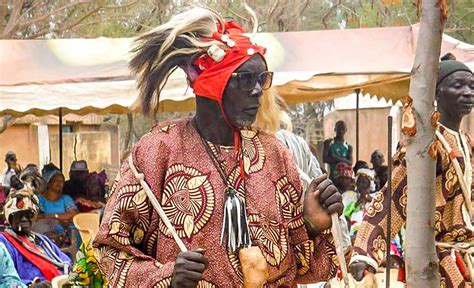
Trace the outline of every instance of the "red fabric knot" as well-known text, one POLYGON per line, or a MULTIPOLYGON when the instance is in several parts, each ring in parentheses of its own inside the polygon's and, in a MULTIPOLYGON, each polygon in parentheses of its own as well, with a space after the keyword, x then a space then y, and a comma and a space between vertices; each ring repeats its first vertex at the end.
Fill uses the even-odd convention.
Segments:
POLYGON ((243 34, 245 29, 232 22, 226 22, 224 29, 218 23, 218 31, 214 33, 211 38, 203 38, 202 41, 218 41, 224 44, 225 56, 221 61, 217 62, 207 53, 196 59, 194 63, 201 73, 193 82, 194 93, 198 96, 205 97, 222 103, 222 99, 225 88, 233 72, 239 68, 244 63, 256 54, 259 54, 263 59, 266 52, 266 48, 253 44, 249 37, 243 34), (253 49, 254 53, 248 54, 249 49, 253 49))

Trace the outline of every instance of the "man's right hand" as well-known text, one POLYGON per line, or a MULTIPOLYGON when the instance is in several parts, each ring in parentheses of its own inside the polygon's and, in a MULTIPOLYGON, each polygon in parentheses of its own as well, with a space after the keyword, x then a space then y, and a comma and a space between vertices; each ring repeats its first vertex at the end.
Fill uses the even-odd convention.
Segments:
POLYGON ((356 262, 358 263, 353 263, 349 265, 350 272, 354 278, 355 280, 360 281, 364 278, 365 274, 364 272, 367 270, 370 274, 371 273, 375 274, 375 269, 371 266, 364 262, 356 262))
POLYGON ((173 274, 171 285, 173 287, 197 287, 198 283, 202 278, 204 272, 208 266, 208 260, 206 256, 204 256, 204 250, 200 249, 196 249, 191 251, 186 252, 182 252, 178 254, 175 264, 173 274))

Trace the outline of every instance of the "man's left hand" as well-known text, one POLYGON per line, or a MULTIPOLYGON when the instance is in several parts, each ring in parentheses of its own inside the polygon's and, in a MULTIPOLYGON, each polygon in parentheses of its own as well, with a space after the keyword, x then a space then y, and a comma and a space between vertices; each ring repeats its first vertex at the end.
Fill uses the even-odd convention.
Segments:
POLYGON ((303 210, 305 222, 309 230, 310 234, 317 234, 331 227, 332 223, 330 215, 334 213, 341 215, 344 207, 342 201, 342 196, 338 189, 333 185, 332 181, 327 178, 327 175, 324 174, 312 181, 312 182, 305 192, 304 205, 303 203, 304 209, 303 210))

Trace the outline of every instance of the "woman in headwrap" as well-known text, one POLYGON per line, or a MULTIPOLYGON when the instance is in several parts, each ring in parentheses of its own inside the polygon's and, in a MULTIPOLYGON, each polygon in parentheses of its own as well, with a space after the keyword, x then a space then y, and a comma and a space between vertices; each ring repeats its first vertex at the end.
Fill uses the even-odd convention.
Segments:
POLYGON ((344 216, 348 219, 350 227, 350 236, 354 238, 362 221, 363 217, 365 213, 366 205, 369 204, 372 198, 370 195, 371 189, 374 185, 374 171, 370 169, 362 168, 357 170, 356 175, 355 181, 356 185, 356 191, 347 192, 343 194, 343 200, 345 208, 344 211, 344 216), (351 197, 353 195, 356 197, 351 197))
MULTIPOLYGON (((16 184, 11 187, 4 209, 4 213, 9 226, 5 231, 0 233, 0 242, 5 245, 14 263, 16 269, 21 279, 24 284, 30 284, 41 285, 51 281, 54 277, 66 274, 71 266, 71 259, 66 255, 47 237, 41 234, 33 232, 31 229, 36 219, 39 209, 38 205, 40 201, 31 188, 31 183, 26 183, 22 182, 17 179, 16 184)), ((19 178, 23 178, 21 174, 19 178)))
POLYGON ((42 173, 46 183, 46 190, 39 197, 39 203, 40 213, 38 219, 52 220, 61 224, 55 225, 55 232, 60 233, 66 232, 64 228, 72 224, 73 217, 79 212, 72 198, 68 195, 63 195, 63 188, 65 180, 64 176, 58 168, 52 164, 48 164, 43 168, 42 173))
POLYGON ((177 68, 183 69, 196 95, 196 116, 191 119, 182 119, 157 125, 136 144, 114 183, 99 232, 94 241, 95 251, 102 272, 113 287, 197 287, 260 287, 266 283, 271 287, 324 281, 334 276, 336 267, 332 259, 335 254, 331 234, 327 229, 331 226, 330 213, 342 212, 341 196, 329 180, 321 178, 311 184, 304 197, 297 171, 289 153, 274 136, 251 129, 260 105, 259 101, 262 91, 270 87, 272 78, 264 58, 265 49, 243 34, 244 30, 233 22, 226 22, 214 12, 203 8, 196 8, 172 18, 169 22, 138 38, 131 67, 137 73, 140 92, 139 102, 143 111, 154 113, 158 108, 160 94, 170 73, 177 68), (148 198, 158 200, 166 217, 158 216, 148 198), (171 228, 164 224, 167 219, 171 228))

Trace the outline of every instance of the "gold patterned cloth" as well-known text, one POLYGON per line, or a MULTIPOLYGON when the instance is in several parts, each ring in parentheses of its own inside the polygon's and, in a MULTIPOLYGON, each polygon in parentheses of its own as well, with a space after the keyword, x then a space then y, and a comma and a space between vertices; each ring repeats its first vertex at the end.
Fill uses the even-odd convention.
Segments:
MULTIPOLYGON (((436 182, 435 238, 437 242, 461 243, 474 241, 474 231, 471 220, 465 210, 463 193, 459 184, 457 175, 448 154, 439 142, 437 146, 436 182)), ((376 261, 378 265, 385 259, 386 247, 385 237, 386 233, 387 214, 385 196, 387 190, 383 190, 377 194, 367 210, 365 217, 357 235, 354 247, 354 257, 360 260, 369 257, 376 261)), ((407 215, 407 173, 405 155, 405 147, 401 147, 394 156, 394 165, 392 179, 392 193, 391 238, 395 236, 405 224, 407 215)), ((453 131, 440 125, 440 131, 452 149, 461 166, 467 186, 471 188, 471 144, 466 133, 453 131)), ((440 271, 442 287, 467 287, 468 283, 456 263, 456 258, 452 249, 437 247, 437 254, 440 261, 440 271)))
MULTIPOLYGON (((314 239, 309 239, 302 217, 301 184, 290 154, 273 135, 242 130, 242 152, 237 157, 243 157, 244 169, 247 175, 245 183, 239 179, 240 168, 232 147, 211 145, 211 150, 216 156, 227 175, 230 183, 246 203, 250 231, 253 245, 259 246, 268 264, 270 279, 267 287, 287 286, 292 287, 299 283, 309 283, 328 280, 334 276, 337 268, 334 262, 335 252, 332 236, 329 232, 322 233, 314 239)), ((209 267, 198 287, 238 287, 242 285, 242 273, 238 257, 228 251, 220 242, 226 187, 190 120, 185 119, 157 125, 137 143, 132 152, 135 167, 143 173, 147 182, 188 249, 203 248, 209 260, 209 267)), ((144 191, 132 174, 128 164, 124 163, 114 184, 94 246, 100 269, 112 287, 166 287, 170 285, 174 262, 180 250, 148 200, 144 191)))

